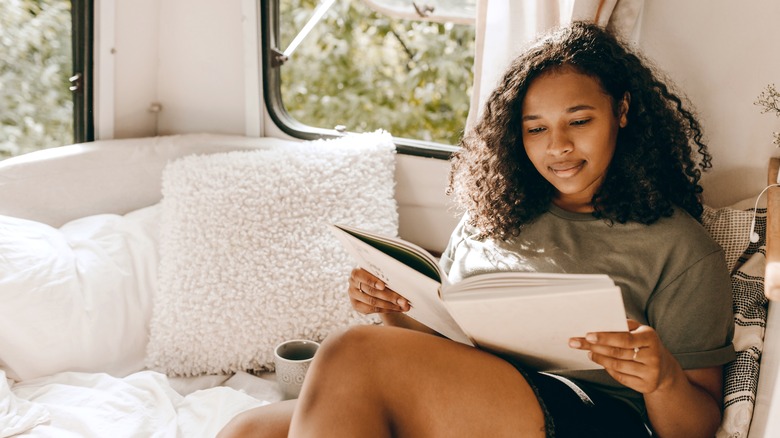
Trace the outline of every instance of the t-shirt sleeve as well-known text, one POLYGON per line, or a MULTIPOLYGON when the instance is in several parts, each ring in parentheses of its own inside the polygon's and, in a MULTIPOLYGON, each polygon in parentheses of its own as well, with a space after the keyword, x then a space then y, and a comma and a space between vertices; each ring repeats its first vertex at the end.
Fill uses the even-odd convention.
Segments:
POLYGON ((733 302, 730 279, 722 251, 715 251, 697 261, 681 274, 653 294, 648 304, 647 311, 648 323, 655 329, 664 345, 675 357, 684 369, 703 368, 724 364, 736 358, 732 341, 734 331, 733 302))

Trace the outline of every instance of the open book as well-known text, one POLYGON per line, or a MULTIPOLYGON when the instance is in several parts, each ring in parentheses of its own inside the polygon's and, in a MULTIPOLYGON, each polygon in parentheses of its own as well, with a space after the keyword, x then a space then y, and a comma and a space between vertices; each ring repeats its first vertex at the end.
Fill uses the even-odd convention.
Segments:
POLYGON ((597 369, 601 367, 588 359, 587 352, 569 348, 568 338, 583 336, 588 332, 605 331, 628 331, 621 291, 608 276, 593 274, 559 274, 516 272, 500 272, 476 275, 455 283, 450 283, 434 256, 418 246, 398 238, 387 237, 343 225, 332 225, 332 229, 359 266, 380 279, 391 289, 408 299, 412 307, 406 314, 450 339, 493 352, 512 356, 531 368, 544 371, 597 369))

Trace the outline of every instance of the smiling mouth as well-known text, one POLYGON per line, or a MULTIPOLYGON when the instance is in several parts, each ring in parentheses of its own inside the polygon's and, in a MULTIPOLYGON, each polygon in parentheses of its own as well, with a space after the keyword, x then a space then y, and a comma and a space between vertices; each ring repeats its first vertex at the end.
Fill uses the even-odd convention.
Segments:
POLYGON ((586 163, 585 161, 581 161, 577 162, 557 163, 547 167, 552 172, 558 177, 565 178, 573 176, 579 172, 583 168, 586 163))

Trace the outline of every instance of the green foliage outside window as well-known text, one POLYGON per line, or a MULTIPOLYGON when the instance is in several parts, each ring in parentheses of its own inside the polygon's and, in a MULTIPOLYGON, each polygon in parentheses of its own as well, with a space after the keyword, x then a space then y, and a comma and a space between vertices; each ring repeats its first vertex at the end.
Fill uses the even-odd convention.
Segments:
MULTIPOLYGON (((336 2, 281 68, 281 93, 286 110, 293 118, 307 125, 331 129, 341 124, 350 132, 366 132, 382 128, 397 137, 423 140, 455 145, 459 142, 468 113, 473 80, 474 26, 394 19, 378 14, 358 0, 341 0, 336 2)), ((280 0, 282 52, 308 20, 318 2, 311 0, 280 0)))
POLYGON ((44 148, 73 143, 73 103, 68 81, 72 68, 70 0, 3 0, 0 16, 0 159, 44 148))

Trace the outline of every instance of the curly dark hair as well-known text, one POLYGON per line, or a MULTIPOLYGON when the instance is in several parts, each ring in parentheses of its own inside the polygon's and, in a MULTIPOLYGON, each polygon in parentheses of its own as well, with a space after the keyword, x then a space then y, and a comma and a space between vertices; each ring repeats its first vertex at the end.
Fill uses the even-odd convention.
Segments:
POLYGON ((465 134, 461 142, 462 148, 452 156, 448 192, 469 212, 471 223, 489 237, 507 237, 518 234, 522 227, 549 209, 556 190, 535 168, 525 152, 522 137, 522 104, 530 83, 543 73, 558 69, 568 68, 596 79, 611 98, 615 114, 625 93, 631 94, 626 127, 619 130, 615 152, 602 185, 593 197, 594 216, 610 221, 652 223, 661 217, 672 215, 675 204, 699 220, 702 212, 700 179, 702 171, 711 167, 711 156, 702 140, 702 129, 688 102, 671 88, 671 82, 664 78, 640 54, 630 51, 627 44, 608 31, 592 23, 576 22, 540 38, 523 54, 514 60, 486 103, 483 114, 475 126, 465 134))

